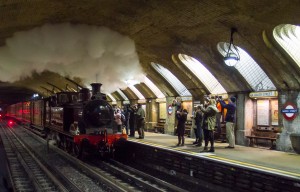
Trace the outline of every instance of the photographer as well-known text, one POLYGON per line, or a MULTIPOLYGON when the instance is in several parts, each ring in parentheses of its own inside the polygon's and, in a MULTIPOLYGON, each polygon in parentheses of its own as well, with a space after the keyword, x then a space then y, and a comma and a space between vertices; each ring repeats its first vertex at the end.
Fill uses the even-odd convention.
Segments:
POLYGON ((216 107, 216 100, 214 99, 210 99, 208 103, 208 104, 207 108, 205 108, 201 105, 200 104, 201 111, 202 111, 204 115, 203 122, 203 130, 204 134, 205 146, 202 152, 214 152, 214 130, 216 123, 216 114, 218 113, 218 109, 216 107), (208 150, 208 143, 209 141, 211 145, 210 150, 208 150))
POLYGON ((184 146, 185 139, 184 136, 185 128, 185 124, 187 119, 187 115, 188 113, 186 109, 182 109, 176 113, 176 117, 178 121, 177 128, 178 139, 178 143, 177 146, 184 146))
POLYGON ((227 105, 223 100, 219 100, 220 104, 221 104, 222 108, 226 108, 227 109, 226 118, 225 116, 226 126, 226 137, 230 145, 224 148, 228 148, 233 149, 235 146, 235 141, 234 128, 235 116, 236 106, 235 101, 236 103, 236 98, 234 97, 230 97, 229 102, 227 105))

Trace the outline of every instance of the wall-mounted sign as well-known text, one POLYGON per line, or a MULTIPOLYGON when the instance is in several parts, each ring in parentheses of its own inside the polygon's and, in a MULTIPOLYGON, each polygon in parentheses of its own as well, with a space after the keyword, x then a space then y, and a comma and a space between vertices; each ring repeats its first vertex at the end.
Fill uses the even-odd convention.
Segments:
POLYGON ((283 109, 281 109, 281 113, 282 113, 284 118, 289 121, 291 121, 296 118, 298 111, 298 110, 297 106, 292 103, 288 102, 284 105, 283 109))
POLYGON ((249 95, 250 98, 274 98, 278 97, 278 92, 276 91, 267 91, 263 92, 251 92, 249 95))
POLYGON ((257 125, 267 125, 268 127, 269 123, 269 100, 257 100, 257 125))
POLYGON ((171 115, 173 111, 173 106, 171 105, 169 105, 167 110, 169 115, 171 115))
POLYGON ((142 99, 138 100, 138 103, 146 103, 148 101, 145 99, 142 99))
POLYGON ((162 102, 166 102, 166 98, 158 98, 157 97, 156 102, 160 102, 158 103, 162 102))
POLYGON ((180 100, 185 101, 192 101, 192 97, 188 96, 184 96, 180 98, 182 99, 180 100))

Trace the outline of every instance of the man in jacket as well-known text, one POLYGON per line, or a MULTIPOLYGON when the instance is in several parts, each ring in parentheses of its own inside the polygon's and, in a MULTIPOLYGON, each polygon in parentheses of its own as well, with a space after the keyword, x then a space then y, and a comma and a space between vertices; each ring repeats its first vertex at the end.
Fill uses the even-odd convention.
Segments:
POLYGON ((205 146, 202 152, 214 152, 214 131, 216 124, 216 115, 218 112, 218 110, 216 106, 216 102, 215 99, 210 99, 208 103, 208 105, 205 109, 203 106, 200 106, 201 110, 202 111, 204 115, 203 120, 203 130, 204 134, 205 146), (210 145, 210 150, 208 150, 208 142, 210 142, 211 146, 210 145))
POLYGON ((235 118, 236 106, 235 101, 236 103, 236 99, 235 97, 231 97, 229 100, 229 102, 227 105, 223 100, 219 100, 220 104, 221 104, 222 108, 226 108, 227 109, 226 118, 225 116, 226 126, 226 137, 229 143, 229 146, 225 147, 228 148, 232 149, 235 147, 235 143, 234 126, 235 118))

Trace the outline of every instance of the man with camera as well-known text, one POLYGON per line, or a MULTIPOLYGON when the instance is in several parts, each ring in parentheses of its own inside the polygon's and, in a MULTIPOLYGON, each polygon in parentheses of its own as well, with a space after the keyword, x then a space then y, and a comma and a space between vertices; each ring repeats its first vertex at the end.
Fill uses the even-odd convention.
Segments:
POLYGON ((234 127, 236 107, 235 101, 236 103, 236 98, 232 96, 229 100, 229 103, 227 104, 221 99, 219 99, 220 105, 221 103, 222 108, 226 108, 227 109, 226 118, 225 116, 226 126, 226 137, 230 145, 224 148, 228 148, 233 149, 235 146, 235 142, 234 127))

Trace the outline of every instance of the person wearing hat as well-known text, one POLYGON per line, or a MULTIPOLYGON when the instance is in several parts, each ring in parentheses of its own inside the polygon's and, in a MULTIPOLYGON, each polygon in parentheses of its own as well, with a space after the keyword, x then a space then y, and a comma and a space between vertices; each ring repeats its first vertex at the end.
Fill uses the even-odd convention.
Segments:
POLYGON ((221 98, 219 101, 222 107, 227 109, 226 118, 225 116, 226 126, 226 137, 230 145, 224 148, 229 148, 233 149, 235 146, 235 142, 234 127, 236 107, 235 101, 236 103, 236 98, 232 96, 229 100, 229 102, 227 105, 221 98))

